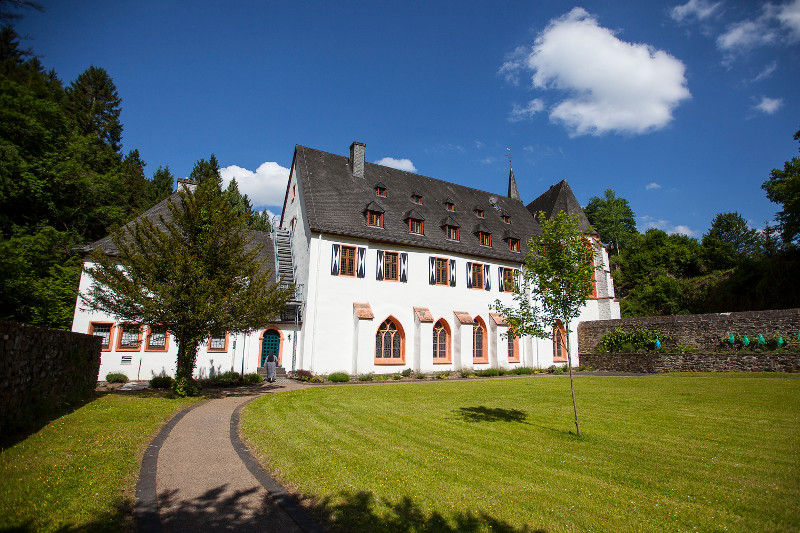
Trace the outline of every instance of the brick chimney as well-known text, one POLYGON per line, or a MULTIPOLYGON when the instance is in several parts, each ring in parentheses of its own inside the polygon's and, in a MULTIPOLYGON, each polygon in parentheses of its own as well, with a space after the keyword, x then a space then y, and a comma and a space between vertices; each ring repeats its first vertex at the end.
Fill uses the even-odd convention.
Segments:
POLYGON ((350 160, 353 177, 364 179, 365 154, 365 144, 360 142, 353 142, 350 147, 350 160))

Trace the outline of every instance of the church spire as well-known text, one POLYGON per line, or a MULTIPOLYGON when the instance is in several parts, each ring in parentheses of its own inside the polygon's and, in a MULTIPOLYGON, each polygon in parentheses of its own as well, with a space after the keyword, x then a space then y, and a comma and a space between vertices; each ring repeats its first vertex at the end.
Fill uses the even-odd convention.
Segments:
POLYGON ((517 186, 514 175, 513 168, 510 167, 508 188, 508 192, 507 196, 513 199, 521 201, 521 198, 517 186))

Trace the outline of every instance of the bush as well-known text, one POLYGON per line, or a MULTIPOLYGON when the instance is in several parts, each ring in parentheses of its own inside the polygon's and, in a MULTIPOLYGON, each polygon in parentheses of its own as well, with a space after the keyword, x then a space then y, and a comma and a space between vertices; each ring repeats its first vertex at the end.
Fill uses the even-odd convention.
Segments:
POLYGON ((371 373, 366 373, 368 374, 363 374, 359 376, 358 375, 358 380, 364 382, 373 380, 373 374, 371 373))
POLYGON ((318 375, 312 375, 307 381, 306 379, 307 382, 312 383, 324 383, 324 381, 325 381, 323 377, 318 375))
POLYGON ((459 374, 461 378, 467 378, 474 377, 475 373, 471 370, 467 369, 463 369, 459 371, 459 374))
POLYGON ((328 381, 333 382, 350 382, 350 377, 348 373, 342 372, 334 372, 328 376, 328 381))
POLYGON ((565 364, 565 366, 560 366, 552 365, 547 369, 547 373, 550 373, 556 375, 560 375, 565 373, 569 371, 568 370, 565 364))
POLYGON ((414 375, 414 379, 420 380, 424 380, 427 379, 427 375, 421 372, 415 372, 414 375))
POLYGON ((212 385, 220 387, 231 387, 241 385, 243 381, 241 377, 237 372, 233 371, 229 371, 222 374, 219 374, 213 377, 209 380, 212 385))
POLYGON ((375 376, 375 380, 378 381, 385 381, 389 380, 390 376, 384 374, 382 375, 375 376))
POLYGON ((396 373, 392 375, 392 379, 397 380, 401 380, 403 377, 401 373, 396 373))
POLYGON ((536 373, 535 369, 534 369, 530 367, 516 367, 508 372, 509 374, 520 375, 528 375, 536 373))
POLYGON ((401 373, 402 376, 405 377, 411 377, 413 372, 411 368, 405 368, 401 373))
POLYGON ((648 352, 657 351, 656 342, 658 339, 663 346, 669 339, 656 330, 652 330, 639 326, 634 326, 628 331, 618 328, 605 334, 600 341, 596 349, 599 353, 625 353, 648 352))
POLYGON ((479 377, 492 377, 499 376, 500 374, 499 370, 495 368, 490 368, 486 369, 475 372, 475 375, 479 377))
POLYGON ((297 370, 293 372, 293 377, 303 382, 308 382, 312 379, 313 375, 310 371, 304 370, 297 370))
POLYGON ((199 383, 193 379, 189 378, 177 378, 172 383, 172 390, 175 395, 180 397, 195 396, 199 394, 201 388, 199 383))
POLYGON ((125 374, 116 372, 106 374, 106 381, 110 383, 126 383, 129 379, 125 374))
POLYGON ((171 387, 173 381, 171 377, 166 375, 161 375, 155 376, 150 380, 149 385, 151 388, 160 389, 167 389, 171 387))
POLYGON ((257 373, 249 373, 242 377, 244 384, 248 385, 252 385, 260 383, 264 380, 261 375, 257 373))
POLYGON ((447 370, 449 371, 444 371, 436 373, 435 376, 436 379, 447 379, 452 375, 452 371, 447 370))

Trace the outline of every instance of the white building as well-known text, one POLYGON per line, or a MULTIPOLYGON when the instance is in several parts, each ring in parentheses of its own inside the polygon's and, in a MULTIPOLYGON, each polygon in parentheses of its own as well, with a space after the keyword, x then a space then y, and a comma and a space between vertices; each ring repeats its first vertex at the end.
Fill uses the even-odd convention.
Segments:
MULTIPOLYGON (((408 368, 428 373, 447 370, 552 366, 566 362, 566 353, 549 339, 508 338, 506 322, 489 308, 498 299, 510 306, 513 302, 510 285, 525 256, 529 237, 541 231, 532 214, 543 210, 549 217, 560 211, 579 215, 583 230, 590 231, 588 222, 566 181, 556 184, 527 206, 521 202, 512 170, 506 196, 478 190, 366 162, 364 143, 352 143, 348 158, 297 145, 286 192, 279 229, 271 235, 260 233, 256 236, 281 280, 296 283, 296 295, 280 319, 249 335, 230 333, 211 340, 199 352, 196 375, 202 377, 229 370, 254 372, 270 351, 276 351, 284 368, 326 373, 342 370, 351 374, 392 373, 408 368)), ((166 331, 118 323, 111 317, 83 311, 78 300, 72 331, 96 333, 106 338, 99 377, 116 370, 134 379, 147 379, 162 372, 174 376, 177 347, 166 331)), ((615 299, 606 250, 595 238, 596 296, 587 303, 578 321, 620 317, 619 304, 615 299)), ((166 211, 166 200, 143 215, 155 219, 166 211)), ((570 337, 573 359, 577 363, 577 334, 570 337)), ((85 292, 92 280, 84 273, 79 291, 85 292)), ((86 248, 101 246, 110 253, 108 238, 86 248)))

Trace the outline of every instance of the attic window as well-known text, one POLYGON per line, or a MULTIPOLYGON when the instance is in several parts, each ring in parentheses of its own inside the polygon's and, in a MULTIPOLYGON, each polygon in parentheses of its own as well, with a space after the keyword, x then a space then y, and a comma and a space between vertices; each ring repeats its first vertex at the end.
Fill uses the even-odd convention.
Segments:
POLYGON ((519 252, 520 250, 520 243, 519 239, 514 238, 510 238, 508 239, 509 247, 510 251, 515 252, 519 252))
POLYGON ((423 229, 423 222, 422 220, 410 218, 409 221, 409 233, 415 234, 422 235, 424 234, 423 229))
POLYGON ((387 195, 387 188, 381 185, 377 185, 375 188, 376 195, 379 197, 386 197, 387 195))
POLYGON ((459 241, 459 228, 455 226, 447 225, 445 227, 446 239, 455 241, 459 241))
POLYGON ((479 234, 480 245, 483 246, 491 247, 492 246, 491 241, 491 233, 480 231, 479 234))
POLYGON ((422 196, 418 194, 413 194, 411 197, 413 203, 415 204, 422 205, 422 196))
POLYGON ((376 211, 371 210, 367 210, 367 225, 377 227, 383 227, 383 213, 376 211))
POLYGON ((502 214, 501 216, 504 223, 509 224, 511 223, 511 218, 510 216, 506 214, 502 214))
POLYGON ((485 218, 485 212, 482 208, 478 207, 475 208, 475 213, 477 217, 482 219, 485 218))
POLYGON ((447 211, 453 212, 455 211, 455 207, 453 202, 449 201, 445 201, 444 204, 447 211))

